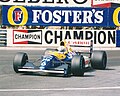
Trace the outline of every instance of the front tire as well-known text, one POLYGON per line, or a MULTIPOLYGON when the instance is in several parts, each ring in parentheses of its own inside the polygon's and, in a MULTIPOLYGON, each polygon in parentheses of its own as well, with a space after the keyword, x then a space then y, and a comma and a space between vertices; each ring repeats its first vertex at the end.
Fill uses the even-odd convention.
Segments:
POLYGON ((83 76, 84 75, 85 63, 84 57, 81 55, 75 55, 72 60, 71 63, 71 73, 73 73, 73 75, 78 76, 83 76))
POLYGON ((18 69, 23 66, 25 65, 28 60, 28 58, 27 54, 22 52, 18 52, 15 56, 13 62, 13 68, 16 73, 19 73, 18 69))
POLYGON ((107 55, 105 51, 93 51, 92 55, 91 56, 91 64, 92 68, 96 69, 105 70, 106 69, 107 61, 107 55))

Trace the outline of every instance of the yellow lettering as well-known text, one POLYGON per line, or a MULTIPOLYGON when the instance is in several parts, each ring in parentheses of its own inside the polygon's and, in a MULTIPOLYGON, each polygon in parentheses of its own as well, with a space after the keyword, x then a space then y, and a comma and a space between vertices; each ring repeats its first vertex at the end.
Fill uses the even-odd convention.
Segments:
POLYGON ((119 19, 118 21, 118 16, 120 11, 120 7, 119 7, 117 8, 116 8, 113 14, 113 21, 116 26, 120 26, 119 19))

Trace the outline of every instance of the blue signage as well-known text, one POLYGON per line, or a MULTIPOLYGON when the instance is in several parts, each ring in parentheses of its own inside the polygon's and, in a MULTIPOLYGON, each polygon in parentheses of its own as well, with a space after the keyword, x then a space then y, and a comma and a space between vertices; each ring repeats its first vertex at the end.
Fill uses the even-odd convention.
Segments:
POLYGON ((3 13, 2 12, 3 19, 2 21, 3 25, 30 25, 35 26, 33 25, 42 26, 108 26, 109 17, 108 19, 107 16, 109 16, 108 12, 109 12, 108 8, 91 8, 73 7, 50 7, 30 6, 4 6, 2 7, 3 13))

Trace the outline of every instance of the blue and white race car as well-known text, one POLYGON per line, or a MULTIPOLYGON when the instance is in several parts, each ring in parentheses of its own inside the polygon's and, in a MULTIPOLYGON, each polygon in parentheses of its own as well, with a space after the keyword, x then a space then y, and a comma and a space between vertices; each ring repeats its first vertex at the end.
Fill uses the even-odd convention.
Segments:
POLYGON ((90 67, 94 69, 99 69, 104 70, 106 68, 107 62, 107 55, 105 51, 94 51, 93 48, 93 44, 92 40, 90 41, 78 41, 80 40, 74 41, 69 40, 67 41, 65 40, 60 42, 60 46, 58 48, 54 49, 46 49, 42 57, 43 58, 39 58, 35 61, 40 63, 39 67, 34 64, 36 62, 31 62, 28 58, 28 56, 27 54, 23 52, 19 52, 15 55, 13 63, 13 68, 16 73, 27 72, 40 72, 62 74, 65 76, 69 76, 73 75, 78 76, 84 76, 85 70, 85 69, 90 67), (76 46, 78 49, 82 47, 85 48, 89 48, 89 51, 85 51, 85 52, 73 50, 76 46), (87 44, 87 46, 84 46, 84 44, 87 44))

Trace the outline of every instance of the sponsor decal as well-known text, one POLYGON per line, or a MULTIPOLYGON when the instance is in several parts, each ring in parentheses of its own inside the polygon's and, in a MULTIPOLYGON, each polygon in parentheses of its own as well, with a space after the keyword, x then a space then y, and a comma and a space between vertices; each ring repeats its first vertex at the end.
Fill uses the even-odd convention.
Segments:
POLYGON ((69 46, 70 45, 90 45, 90 40, 66 40, 69 46))
POLYGON ((42 31, 40 30, 35 30, 37 31, 33 30, 13 30, 13 44, 42 44, 42 31))
POLYGON ((26 8, 22 6, 13 6, 9 8, 7 13, 8 21, 11 25, 25 25, 27 23, 28 19, 28 12, 26 8))
POLYGON ((75 6, 80 7, 91 7, 91 0, 0 0, 0 5, 28 5, 26 6, 31 5, 29 6, 33 5, 40 6, 38 5, 43 6, 62 6, 66 7, 66 6, 70 7, 74 6, 75 8, 75 6))
POLYGON ((72 7, 34 7, 30 6, 32 7, 25 6, 27 7, 19 6, 3 6, 3 15, 4 17, 2 23, 3 21, 3 25, 29 25, 52 26, 85 26, 107 26, 107 21, 108 21, 106 17, 108 14, 108 9, 104 8, 90 8, 72 7))

